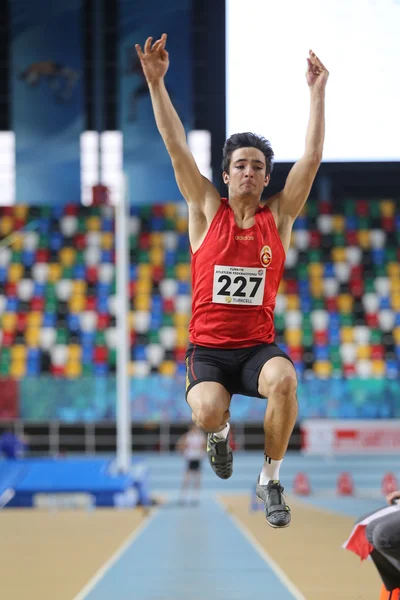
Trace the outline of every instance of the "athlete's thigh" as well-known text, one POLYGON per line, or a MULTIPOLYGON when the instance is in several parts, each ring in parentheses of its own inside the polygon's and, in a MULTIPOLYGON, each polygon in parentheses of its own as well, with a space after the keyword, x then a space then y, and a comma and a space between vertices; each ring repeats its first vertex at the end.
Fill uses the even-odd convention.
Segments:
POLYGON ((285 352, 278 347, 274 342, 270 344, 264 344, 248 349, 248 354, 245 358, 241 372, 240 381, 241 393, 245 395, 262 398, 267 398, 267 388, 264 382, 266 376, 269 376, 288 373, 296 378, 295 370, 292 361, 285 352))

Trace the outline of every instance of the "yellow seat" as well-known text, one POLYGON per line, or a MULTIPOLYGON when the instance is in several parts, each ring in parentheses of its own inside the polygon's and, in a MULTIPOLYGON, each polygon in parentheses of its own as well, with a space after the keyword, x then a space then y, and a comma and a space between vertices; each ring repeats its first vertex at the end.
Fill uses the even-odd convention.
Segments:
POLYGON ((323 280, 321 279, 315 278, 310 281, 310 291, 313 298, 321 298, 323 295, 324 290, 323 285, 323 280))
POLYGON ((318 262, 319 263, 310 263, 308 266, 308 274, 310 278, 321 278, 323 274, 323 266, 322 264, 318 262))
POLYGON ((351 312, 353 308, 354 298, 349 294, 339 294, 337 298, 337 304, 338 308, 341 313, 347 314, 351 312))
POLYGON ((8 276, 8 278, 9 282, 13 283, 17 283, 23 277, 24 273, 24 268, 22 264, 18 263, 13 263, 9 265, 8 276))
POLYGON ((370 247, 370 232, 367 230, 362 230, 358 231, 358 240, 359 246, 360 246, 364 249, 369 249, 370 247))
POLYGON ((302 345, 302 331, 299 329, 286 329, 285 332, 285 340, 288 345, 294 347, 298 347, 302 345))
POLYGON ((76 256, 76 252, 74 248, 66 247, 61 249, 60 248, 59 255, 60 263, 65 267, 70 267, 74 265, 75 264, 76 256))
POLYGON ((151 293, 152 287, 152 281, 149 277, 149 279, 142 279, 137 281, 136 286, 136 296, 139 295, 144 294, 146 295, 151 293))
POLYGON ((340 233, 344 231, 345 229, 345 218, 341 215, 334 215, 332 220, 332 224, 333 232, 336 233, 340 233))
POLYGON ((79 361, 81 360, 82 352, 82 347, 78 344, 70 344, 68 347, 68 361, 73 362, 79 361))
POLYGON ((349 326, 342 326, 340 330, 340 335, 342 344, 343 343, 352 343, 354 339, 354 332, 353 327, 349 326))
POLYGON ((137 274, 138 280, 149 279, 151 279, 152 275, 153 269, 152 265, 147 263, 142 263, 138 265, 137 274))
POLYGON ((191 277, 191 270, 190 265, 185 263, 181 263, 181 264, 176 265, 175 271, 176 277, 178 280, 183 281, 190 281, 191 277))
POLYGON ((31 348, 36 348, 39 346, 40 336, 40 327, 38 326, 31 326, 26 329, 24 337, 25 339, 26 345, 31 348))
POLYGON ((10 370, 10 376, 16 379, 20 379, 25 376, 26 372, 26 362, 24 361, 14 361, 11 363, 10 370))
POLYGON ((82 294, 74 294, 76 295, 72 295, 68 301, 68 305, 70 313, 78 313, 82 312, 85 308, 86 304, 86 296, 82 294))
POLYGON ((86 219, 86 229, 89 231, 100 231, 101 229, 101 221, 100 217, 96 216, 91 216, 86 219))
POLYGON ((357 359, 360 360, 369 360, 371 357, 371 346, 366 344, 367 345, 359 345, 357 348, 357 359))
POLYGON ((188 344, 188 330, 186 326, 181 325, 177 327, 176 332, 177 332, 176 343, 177 347, 182 348, 187 346, 188 344))
POLYGON ((37 328, 41 326, 43 317, 42 313, 38 311, 33 311, 27 314, 27 327, 33 327, 37 328))
POLYGON ((190 317, 191 316, 186 313, 177 313, 173 315, 173 320, 175 327, 187 327, 189 323, 190 317))
POLYGON ((26 219, 28 212, 29 208, 28 205, 22 204, 18 204, 16 205, 15 205, 13 210, 14 216, 15 218, 22 219, 26 219))
POLYGON ((294 294, 288 294, 287 297, 287 305, 286 310, 299 310, 300 306, 300 300, 298 295, 294 294))
POLYGON ((186 233, 188 229, 188 221, 187 217, 178 217, 176 220, 176 230, 180 233, 186 233))
POLYGON ((8 312, 7 312, 3 314, 1 319, 2 329, 7 332, 11 332, 15 330, 16 325, 17 321, 17 317, 16 313, 8 312))
POLYGON ((173 361, 164 361, 160 364, 159 368, 159 372, 161 375, 168 376, 174 376, 176 372, 176 363, 173 361))
POLYGON ((341 247, 336 247, 334 248, 333 248, 331 253, 332 257, 333 262, 347 262, 346 257, 346 252, 345 248, 341 247))
POLYGON ((114 236, 112 232, 104 232, 101 237, 101 247, 106 250, 110 250, 113 248, 114 242, 114 236))
POLYGON ((129 331, 131 331, 135 329, 135 312, 131 310, 128 314, 128 325, 129 331))
POLYGON ((374 359, 376 360, 372 360, 372 371, 373 375, 380 378, 385 376, 386 370, 386 365, 384 360, 380 359, 374 359))
POLYGON ((386 268, 389 278, 394 278, 398 279, 400 275, 400 264, 393 262, 389 262, 391 263, 387 263, 386 268))
POLYGON ((13 251, 17 252, 21 252, 23 249, 23 240, 24 242, 23 234, 16 232, 16 235, 11 244, 11 247, 13 251))
POLYGON ((399 293, 395 293, 391 295, 391 301, 392 309, 397 312, 400 312, 400 295, 399 293))
POLYGON ((133 377, 135 376, 135 363, 134 361, 130 361, 128 365, 128 376, 132 378, 133 377))
POLYGON ((151 298, 150 294, 139 294, 135 296, 134 301, 134 306, 135 310, 142 311, 149 311, 151 307, 151 298))
POLYGON ((11 216, 7 215, 5 215, 0 218, 0 236, 3 237, 9 235, 13 230, 14 220, 11 216))
POLYGON ((165 217, 171 219, 175 218, 177 210, 176 204, 174 203, 168 203, 164 205, 164 213, 165 217))
POLYGON ((82 280, 74 280, 72 283, 72 290, 71 297, 75 295, 85 295, 87 290, 87 285, 86 281, 82 280))
POLYGON ((50 263, 49 266, 48 278, 49 282, 54 283, 58 281, 61 277, 62 271, 61 265, 58 263, 50 263))
POLYGON ((383 199, 385 200, 381 200, 379 204, 380 208, 381 214, 383 217, 387 217, 389 218, 394 216, 396 210, 396 206, 393 200, 389 199, 383 199))
POLYGON ((285 281, 283 280, 282 279, 279 285, 278 292, 280 294, 284 294, 287 286, 285 281))
POLYGON ((73 379, 78 377, 81 376, 82 372, 82 367, 80 362, 76 360, 68 360, 65 367, 65 373, 66 377, 73 379))
POLYGON ((394 278, 390 280, 390 285, 392 295, 393 294, 400 294, 400 280, 394 278))
POLYGON ((25 361, 26 359, 26 346, 22 344, 17 344, 11 347, 11 357, 12 361, 17 362, 25 361))
POLYGON ((150 261, 152 265, 158 267, 163 265, 164 261, 164 253, 163 249, 158 247, 155 247, 150 250, 149 257, 150 261))
POLYGON ((332 365, 330 361, 324 360, 318 360, 314 362, 313 369, 316 374, 320 377, 330 377, 332 372, 332 365))
POLYGON ((160 232, 152 232, 150 235, 150 243, 151 247, 155 248, 158 247, 163 247, 164 243, 163 234, 160 232))
POLYGON ((393 337, 396 343, 396 345, 399 345, 400 343, 400 326, 398 326, 394 328, 393 333, 393 337))

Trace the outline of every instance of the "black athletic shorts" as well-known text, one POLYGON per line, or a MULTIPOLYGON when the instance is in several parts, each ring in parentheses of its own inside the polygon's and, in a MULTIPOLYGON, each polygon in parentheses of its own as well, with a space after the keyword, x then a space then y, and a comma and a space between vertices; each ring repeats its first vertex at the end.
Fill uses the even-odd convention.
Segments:
POLYGON ((263 365, 273 357, 282 357, 293 363, 289 356, 274 343, 265 343, 245 348, 233 349, 213 348, 190 344, 186 353, 186 397, 191 388, 200 382, 209 381, 217 382, 223 385, 231 395, 238 394, 254 397, 262 398, 258 391, 258 380, 263 365))
POLYGON ((201 461, 199 460, 188 460, 187 466, 187 470, 192 471, 199 471, 201 466, 201 461))

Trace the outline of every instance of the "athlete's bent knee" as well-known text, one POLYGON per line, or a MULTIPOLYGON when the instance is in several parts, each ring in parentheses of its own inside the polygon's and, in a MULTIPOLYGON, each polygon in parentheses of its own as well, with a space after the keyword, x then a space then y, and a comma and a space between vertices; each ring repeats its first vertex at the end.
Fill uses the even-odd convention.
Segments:
POLYGON ((225 414, 222 414, 220 410, 210 405, 206 405, 198 408, 195 413, 192 414, 192 419, 196 424, 198 426, 206 432, 210 433, 219 431, 225 420, 225 414))
POLYGON ((275 379, 270 385, 269 392, 271 396, 278 396, 288 398, 294 397, 296 393, 297 387, 297 380, 295 376, 290 374, 285 374, 275 379))

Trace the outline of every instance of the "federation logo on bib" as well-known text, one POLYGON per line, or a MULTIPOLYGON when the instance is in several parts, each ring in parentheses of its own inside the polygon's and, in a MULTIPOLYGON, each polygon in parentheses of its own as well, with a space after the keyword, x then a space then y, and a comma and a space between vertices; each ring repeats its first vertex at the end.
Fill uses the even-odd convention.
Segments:
POLYGON ((261 249, 260 256, 260 260, 263 267, 269 267, 272 261, 272 252, 271 248, 267 245, 261 249))

